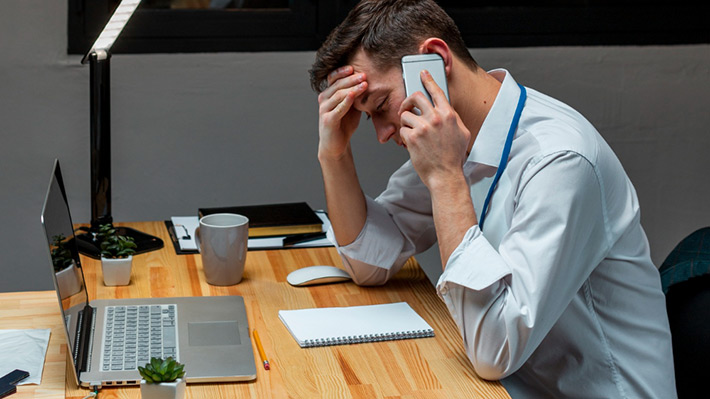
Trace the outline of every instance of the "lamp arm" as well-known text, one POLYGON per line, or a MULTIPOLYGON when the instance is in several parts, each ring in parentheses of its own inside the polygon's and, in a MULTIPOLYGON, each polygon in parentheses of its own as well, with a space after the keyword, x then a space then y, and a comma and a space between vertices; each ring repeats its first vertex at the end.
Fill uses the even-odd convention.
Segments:
POLYGON ((100 224, 112 223, 111 196, 111 141, 110 76, 110 52, 105 50, 98 50, 89 54, 90 72, 90 148, 91 170, 91 223, 92 229, 97 229, 100 224))

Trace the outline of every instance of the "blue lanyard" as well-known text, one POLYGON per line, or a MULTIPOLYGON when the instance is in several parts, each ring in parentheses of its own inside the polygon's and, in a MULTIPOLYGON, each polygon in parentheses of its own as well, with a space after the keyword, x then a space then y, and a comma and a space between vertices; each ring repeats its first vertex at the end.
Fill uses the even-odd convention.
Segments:
POLYGON ((503 172, 507 165, 508 160, 512 144, 513 138, 517 129, 526 98, 526 90, 522 85, 518 84, 521 91, 518 103, 509 129, 499 165, 496 174, 485 199, 479 222, 479 228, 482 230, 487 211, 492 194, 503 172))

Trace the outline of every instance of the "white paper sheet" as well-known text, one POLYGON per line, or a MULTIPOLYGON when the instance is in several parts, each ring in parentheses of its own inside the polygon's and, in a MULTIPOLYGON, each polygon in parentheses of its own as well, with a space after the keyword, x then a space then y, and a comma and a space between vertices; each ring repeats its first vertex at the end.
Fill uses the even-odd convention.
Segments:
POLYGON ((17 369, 28 371, 31 375, 16 385, 40 384, 42 376, 43 368, 51 331, 51 329, 29 329, 23 330, 15 329, 0 330, 0 355, 0 376, 3 376, 17 369))

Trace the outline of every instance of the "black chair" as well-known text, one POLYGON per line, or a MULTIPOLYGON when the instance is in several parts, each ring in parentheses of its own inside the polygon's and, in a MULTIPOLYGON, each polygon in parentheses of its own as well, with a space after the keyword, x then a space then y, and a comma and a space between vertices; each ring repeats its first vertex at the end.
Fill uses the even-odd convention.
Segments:
POLYGON ((710 226, 698 230, 682 240, 667 257, 660 268, 662 282, 667 301, 667 309, 672 337, 676 384, 679 399, 708 397, 708 369, 707 365, 710 360, 710 226))

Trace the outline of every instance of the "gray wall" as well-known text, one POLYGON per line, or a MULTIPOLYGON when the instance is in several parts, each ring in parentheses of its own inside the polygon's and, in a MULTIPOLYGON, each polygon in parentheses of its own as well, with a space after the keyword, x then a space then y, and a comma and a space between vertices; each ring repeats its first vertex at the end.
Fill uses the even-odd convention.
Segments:
MULTIPOLYGON (((174 215, 193 215, 197 207, 306 200, 315 208, 325 207, 317 158, 317 99, 308 86, 307 74, 314 52, 147 55, 115 55, 112 60, 113 214, 116 221, 162 220, 174 215)), ((638 191, 654 261, 659 264, 678 241, 697 227, 710 225, 710 185, 707 180, 710 118, 707 95, 710 90, 710 45, 655 47, 583 47, 471 50, 485 68, 504 67, 512 71, 517 81, 563 100, 581 111, 596 125, 620 157, 638 191)), ((0 4, 0 156, 0 227, 0 291, 51 289, 51 281, 46 275, 47 256, 39 216, 54 157, 61 160, 75 223, 90 221, 89 174, 88 67, 80 65, 80 57, 66 55, 66 0, 3 0, 0 4)), ((406 159, 408 154, 392 144, 378 145, 371 127, 364 121, 353 142, 364 191, 374 196, 384 188, 388 175, 406 159)), ((432 280, 439 274, 438 255, 430 252, 420 258, 432 280)))

